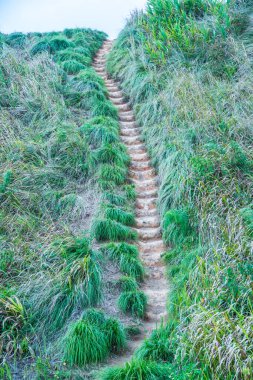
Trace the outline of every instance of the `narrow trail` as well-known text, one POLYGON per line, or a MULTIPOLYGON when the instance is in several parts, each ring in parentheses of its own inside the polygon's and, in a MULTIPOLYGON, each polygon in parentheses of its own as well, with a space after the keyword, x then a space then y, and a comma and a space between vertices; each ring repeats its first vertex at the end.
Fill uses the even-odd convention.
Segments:
POLYGON ((131 182, 135 184, 137 196, 136 203, 136 230, 138 233, 138 245, 141 259, 146 269, 147 274, 144 282, 141 288, 148 297, 148 308, 145 320, 143 322, 143 330, 141 335, 136 339, 129 342, 127 353, 120 357, 113 358, 109 364, 122 364, 130 359, 134 351, 166 315, 166 303, 168 290, 168 286, 165 276, 165 266, 161 259, 161 255, 165 250, 161 235, 160 223, 159 216, 156 205, 158 188, 156 174, 151 164, 145 147, 141 139, 141 132, 136 124, 134 115, 128 103, 124 100, 124 96, 114 80, 108 78, 106 71, 106 56, 109 52, 112 45, 112 41, 105 41, 102 47, 97 54, 93 66, 98 74, 103 78, 107 87, 109 94, 109 98, 118 110, 121 130, 121 139, 126 146, 131 159, 129 175, 131 182))

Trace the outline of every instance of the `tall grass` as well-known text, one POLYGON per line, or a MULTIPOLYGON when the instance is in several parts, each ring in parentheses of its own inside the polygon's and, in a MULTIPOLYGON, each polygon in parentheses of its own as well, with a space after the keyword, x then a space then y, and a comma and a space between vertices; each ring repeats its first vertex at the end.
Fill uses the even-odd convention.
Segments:
POLYGON ((252 110, 252 62, 248 31, 250 27, 248 2, 226 2, 198 0, 176 2, 172 0, 148 0, 146 12, 133 15, 115 43, 107 64, 110 74, 118 79, 134 108, 138 123, 142 126, 143 137, 158 171, 160 180, 159 207, 163 222, 163 237, 171 247, 166 256, 172 288, 169 305, 169 311, 174 328, 168 331, 168 338, 173 344, 174 363, 179 366, 186 360, 195 362, 199 366, 201 375, 195 373, 192 378, 211 379, 251 379, 252 347, 250 340, 252 301, 250 281, 250 264, 252 260, 251 233, 252 185, 252 129, 250 125, 252 110), (247 45, 243 44, 247 36, 247 45))

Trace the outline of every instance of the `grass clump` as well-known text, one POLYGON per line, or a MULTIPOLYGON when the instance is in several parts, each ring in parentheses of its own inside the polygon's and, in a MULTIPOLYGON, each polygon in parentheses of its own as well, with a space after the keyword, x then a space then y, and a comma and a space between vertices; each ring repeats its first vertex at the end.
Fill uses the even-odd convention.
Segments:
POLYGON ((131 256, 132 255, 122 255, 119 263, 121 272, 122 272, 128 275, 137 279, 137 280, 141 281, 144 279, 145 271, 143 265, 139 259, 131 256))
POLYGON ((136 240, 137 236, 136 232, 130 228, 122 224, 112 220, 108 219, 103 219, 105 220, 96 220, 94 223, 93 229, 94 231, 94 235, 97 241, 113 241, 136 240))
POLYGON ((138 248, 134 245, 124 242, 120 243, 109 243, 106 245, 101 249, 109 255, 110 259, 118 261, 122 260, 121 259, 121 257, 126 255, 131 257, 136 258, 139 256, 138 248))
POLYGON ((111 351, 112 352, 117 353, 124 349, 126 344, 126 335, 123 326, 116 319, 110 318, 106 318, 102 311, 94 309, 90 309, 83 313, 82 318, 72 324, 69 328, 63 340, 64 346, 64 358, 71 366, 75 365, 84 366, 88 364, 97 363, 104 361, 111 351))
POLYGON ((135 223, 135 218, 133 213, 125 211, 126 210, 121 209, 109 204, 108 203, 105 207, 105 212, 104 210, 105 216, 108 219, 114 220, 125 225, 129 226, 133 226, 135 223))
POLYGON ((160 327, 155 330, 153 330, 149 338, 150 339, 145 340, 141 347, 137 350, 135 354, 138 359, 143 360, 150 360, 156 362, 164 362, 169 363, 173 362, 174 358, 174 353, 171 347, 172 343, 170 339, 170 330, 169 326, 165 326, 161 325, 160 327))
POLYGON ((107 369, 100 373, 97 378, 100 380, 113 380, 111 379, 120 380, 151 380, 155 379, 160 380, 167 380, 171 378, 169 372, 169 367, 165 364, 160 364, 153 362, 144 361, 136 359, 133 359, 131 362, 127 363, 124 367, 120 368, 121 367, 111 368, 107 369))
POLYGON ((121 287, 122 291, 136 291, 138 287, 138 285, 136 279, 132 277, 128 276, 122 276, 119 281, 119 283, 121 287))
POLYGON ((144 318, 147 306, 147 298, 144 292, 140 291, 136 290, 138 291, 128 291, 122 292, 120 296, 118 301, 118 305, 120 309, 123 313, 128 313, 132 315, 133 316, 140 318, 144 318))
POLYGON ((67 74, 76 74, 78 73, 85 68, 85 66, 84 64, 79 62, 75 59, 70 59, 72 60, 65 60, 61 65, 64 71, 66 71, 67 74))
POLYGON ((119 321, 113 318, 108 318, 105 323, 103 327, 109 347, 110 347, 111 352, 118 353, 126 346, 126 335, 123 327, 119 322, 119 321))
POLYGON ((66 335, 64 345, 64 360, 71 365, 83 366, 92 363, 98 363, 106 359, 109 353, 108 350, 106 338, 103 332, 96 326, 84 320, 79 320, 71 325, 66 335))

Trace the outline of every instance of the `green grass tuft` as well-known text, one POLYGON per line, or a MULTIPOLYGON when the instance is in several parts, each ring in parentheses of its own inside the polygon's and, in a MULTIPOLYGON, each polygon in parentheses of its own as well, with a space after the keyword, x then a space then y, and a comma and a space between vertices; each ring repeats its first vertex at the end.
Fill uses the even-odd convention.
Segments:
POLYGON ((81 63, 74 59, 70 59, 72 60, 65 60, 61 65, 64 71, 66 71, 67 74, 75 74, 79 72, 85 68, 85 65, 81 63))
POLYGON ((123 327, 119 322, 118 320, 112 318, 108 318, 105 322, 103 328, 104 332, 105 330, 105 335, 111 352, 117 353, 121 351, 125 348, 126 344, 126 336, 125 331, 123 327))
POLYGON ((122 276, 118 281, 123 292, 134 291, 136 291, 138 289, 138 285, 136 279, 132 277, 128 276, 122 276))
POLYGON ((138 348, 135 354, 136 357, 141 360, 148 360, 156 362, 164 362, 169 363, 173 362, 174 358, 174 352, 171 341, 170 336, 171 331, 169 326, 164 326, 162 325, 151 333, 150 337, 144 341, 140 348, 138 348))
POLYGON ((107 186, 110 188, 110 183, 113 185, 121 185, 125 183, 127 176, 127 170, 125 167, 107 164, 102 164, 100 167, 98 177, 99 175, 99 181, 102 187, 107 186))
POLYGON ((137 258, 139 255, 138 248, 134 245, 129 244, 124 242, 120 243, 109 243, 102 248, 104 252, 109 255, 110 259, 120 261, 121 257, 125 255, 132 256, 130 257, 137 258))
POLYGON ((158 380, 172 380, 172 377, 170 377, 169 368, 166 364, 159 364, 154 362, 150 362, 136 359, 134 359, 129 362, 123 367, 110 368, 103 371, 98 375, 98 380, 158 380))
POLYGON ((84 366, 88 364, 94 363, 98 363, 106 359, 109 353, 107 344, 107 340, 104 333, 97 327, 93 324, 81 319, 70 326, 67 332, 66 336, 64 340, 64 360, 71 366, 77 365, 78 366, 84 366))
POLYGON ((97 241, 113 241, 136 240, 137 236, 137 234, 135 231, 128 227, 123 225, 122 224, 112 220, 106 220, 108 219, 101 220, 97 219, 99 220, 96 220, 93 226, 94 235, 97 241))
POLYGON ((106 218, 109 219, 114 220, 125 225, 129 226, 133 226, 135 223, 135 218, 134 214, 126 211, 122 209, 109 204, 108 204, 103 208, 105 208, 104 213, 106 218))
POLYGON ((137 279, 137 280, 141 281, 144 279, 145 271, 143 265, 139 259, 132 256, 128 254, 123 254, 124 255, 121 255, 120 261, 119 263, 121 272, 122 272, 137 279))
POLYGON ((147 298, 144 292, 140 291, 126 291, 122 293, 121 294, 118 301, 118 305, 121 311, 125 313, 128 313, 135 317, 142 318, 144 318, 146 312, 147 304, 147 298))
POLYGON ((178 244, 182 243, 185 238, 191 233, 191 226, 190 226, 188 213, 185 209, 179 210, 174 209, 167 212, 164 217, 163 228, 164 229, 163 236, 166 242, 169 243, 178 244))

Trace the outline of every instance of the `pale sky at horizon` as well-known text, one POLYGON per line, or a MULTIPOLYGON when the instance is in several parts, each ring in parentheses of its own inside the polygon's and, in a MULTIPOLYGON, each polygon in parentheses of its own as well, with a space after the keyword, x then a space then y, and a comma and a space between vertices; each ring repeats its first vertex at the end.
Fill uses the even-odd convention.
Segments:
POLYGON ((26 33, 29 32, 36 32, 59 31, 66 28, 83 27, 87 27, 104 31, 112 38, 115 38, 123 27, 126 19, 135 8, 140 9, 145 8, 146 0, 41 0, 0 0, 0 31, 4 33, 9 33, 19 31, 26 33))

